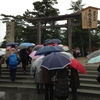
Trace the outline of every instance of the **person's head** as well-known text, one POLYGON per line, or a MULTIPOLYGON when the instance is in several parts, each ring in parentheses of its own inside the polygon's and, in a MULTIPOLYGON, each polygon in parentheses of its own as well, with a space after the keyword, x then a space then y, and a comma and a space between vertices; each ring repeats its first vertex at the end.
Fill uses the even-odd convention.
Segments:
POLYGON ((10 51, 12 53, 16 53, 16 49, 15 48, 11 48, 10 51))

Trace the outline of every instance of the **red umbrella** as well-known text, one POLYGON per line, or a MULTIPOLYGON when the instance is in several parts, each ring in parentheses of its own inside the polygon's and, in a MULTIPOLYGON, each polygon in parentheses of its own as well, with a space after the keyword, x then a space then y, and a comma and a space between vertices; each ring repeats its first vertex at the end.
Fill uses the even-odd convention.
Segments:
POLYGON ((71 58, 72 63, 68 64, 71 65, 69 66, 75 68, 75 69, 80 71, 81 73, 86 74, 87 74, 87 72, 85 68, 78 60, 71 58))

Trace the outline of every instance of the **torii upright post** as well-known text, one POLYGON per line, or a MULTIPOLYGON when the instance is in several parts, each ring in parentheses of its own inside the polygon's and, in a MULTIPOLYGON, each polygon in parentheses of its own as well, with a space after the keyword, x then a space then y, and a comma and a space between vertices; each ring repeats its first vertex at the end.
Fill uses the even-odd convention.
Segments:
POLYGON ((70 49, 70 53, 72 49, 72 37, 71 24, 71 19, 69 17, 67 20, 67 26, 68 38, 68 45, 70 49))
POLYGON ((41 22, 38 22, 37 25, 37 44, 41 44, 41 22))

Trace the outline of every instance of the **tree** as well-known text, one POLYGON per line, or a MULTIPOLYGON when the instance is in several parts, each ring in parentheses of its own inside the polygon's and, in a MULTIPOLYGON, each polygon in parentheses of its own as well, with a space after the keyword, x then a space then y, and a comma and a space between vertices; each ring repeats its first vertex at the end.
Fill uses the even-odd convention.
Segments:
MULTIPOLYGON (((59 10, 54 8, 53 5, 58 3, 57 2, 56 0, 42 0, 44 1, 39 2, 41 1, 34 2, 33 5, 34 7, 33 12, 28 12, 30 13, 26 12, 25 11, 24 17, 28 17, 26 16, 30 17, 29 16, 33 18, 36 17, 34 18, 41 17, 45 17, 54 16, 58 16, 59 12, 59 10)), ((43 43, 45 39, 50 38, 55 38, 56 35, 56 38, 60 38, 60 34, 59 36, 60 32, 60 27, 59 29, 55 29, 53 28, 51 29, 42 29, 41 33, 42 35, 41 34, 42 38, 41 36, 42 42, 43 43)), ((47 26, 50 25, 48 26, 55 25, 56 25, 56 22, 52 21, 48 21, 46 22, 41 22, 41 25, 43 26, 47 26)), ((33 26, 36 26, 38 24, 35 22, 31 22, 33 26)))
MULTIPOLYGON (((40 2, 41 1, 38 1, 33 3, 34 8, 33 11, 29 11, 28 9, 24 12, 23 16, 17 15, 18 16, 8 15, 2 14, 1 16, 5 17, 1 20, 4 22, 11 21, 15 23, 15 41, 20 43, 23 42, 27 42, 27 41, 35 43, 37 42, 36 34, 37 34, 36 30, 31 30, 33 29, 29 27, 31 26, 34 27, 38 24, 35 22, 30 23, 27 19, 27 17, 33 17, 31 18, 38 17, 45 17, 54 16, 58 16, 59 12, 59 10, 54 8, 53 5, 58 3, 57 2, 56 0, 44 0, 40 2)), ((44 40, 48 38, 60 38, 60 28, 59 30, 57 29, 58 30, 54 29, 46 29, 42 30, 42 44, 44 40)), ((57 24, 55 23, 57 22, 42 22, 42 26, 53 25, 57 24)))

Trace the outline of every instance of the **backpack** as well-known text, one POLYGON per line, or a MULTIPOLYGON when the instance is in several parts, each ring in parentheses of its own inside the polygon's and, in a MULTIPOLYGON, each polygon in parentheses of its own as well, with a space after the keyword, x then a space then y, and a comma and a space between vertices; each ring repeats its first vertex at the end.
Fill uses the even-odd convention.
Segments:
POLYGON ((17 55, 15 54, 11 54, 9 58, 9 65, 17 65, 18 64, 17 55))

